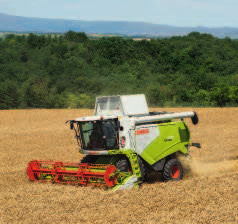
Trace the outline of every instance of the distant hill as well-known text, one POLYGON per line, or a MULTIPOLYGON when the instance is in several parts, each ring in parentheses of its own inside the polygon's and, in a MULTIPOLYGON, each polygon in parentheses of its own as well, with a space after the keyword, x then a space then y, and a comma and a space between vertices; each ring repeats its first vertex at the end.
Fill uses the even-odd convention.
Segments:
POLYGON ((238 38, 238 28, 226 27, 217 28, 199 27, 179 27, 164 25, 140 22, 110 21, 92 21, 74 20, 54 19, 34 18, 30 18, 18 16, 14 16, 0 13, 0 32, 26 32, 49 33, 55 32, 58 33, 63 33, 72 30, 78 32, 85 32, 88 34, 111 34, 128 35, 132 36, 141 35, 149 37, 155 36, 166 37, 178 35, 185 35, 191 32, 196 31, 202 33, 209 33, 217 37, 223 38, 225 37, 238 38))

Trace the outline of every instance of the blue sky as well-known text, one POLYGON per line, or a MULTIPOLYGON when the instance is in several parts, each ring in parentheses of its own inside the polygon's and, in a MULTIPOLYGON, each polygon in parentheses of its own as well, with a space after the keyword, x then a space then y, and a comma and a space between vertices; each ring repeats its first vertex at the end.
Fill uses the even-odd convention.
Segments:
POLYGON ((148 22, 156 24, 162 24, 180 26, 196 26, 219 27, 227 26, 238 27, 238 18, 237 14, 238 4, 238 0, 0 0, 0 13, 29 17, 54 18, 72 19, 79 20, 93 20, 116 21, 139 21, 148 22))

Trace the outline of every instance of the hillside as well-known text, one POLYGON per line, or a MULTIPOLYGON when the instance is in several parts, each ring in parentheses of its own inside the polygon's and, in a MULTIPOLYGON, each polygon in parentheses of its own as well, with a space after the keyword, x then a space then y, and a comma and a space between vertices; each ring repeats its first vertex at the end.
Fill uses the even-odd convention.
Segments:
POLYGON ((63 33, 72 30, 78 32, 85 32, 88 34, 116 34, 134 36, 139 35, 143 35, 149 37, 166 37, 178 35, 186 35, 191 32, 195 32, 208 33, 221 38, 227 37, 236 38, 238 37, 238 28, 226 27, 215 28, 201 27, 178 27, 159 24, 154 24, 142 22, 110 21, 94 21, 72 20, 54 19, 34 18, 30 18, 18 16, 9 15, 0 13, 0 32, 27 32, 50 33, 63 33))
POLYGON ((194 32, 182 37, 176 37, 136 41, 130 38, 109 37, 92 40, 85 33, 69 31, 63 35, 15 35, 11 34, 0 40, 0 109, 21 108, 62 108, 93 107, 96 95, 124 94, 145 93, 150 106, 186 106, 190 105, 203 106, 238 106, 238 41, 227 38, 220 39, 208 34, 202 34, 194 32))

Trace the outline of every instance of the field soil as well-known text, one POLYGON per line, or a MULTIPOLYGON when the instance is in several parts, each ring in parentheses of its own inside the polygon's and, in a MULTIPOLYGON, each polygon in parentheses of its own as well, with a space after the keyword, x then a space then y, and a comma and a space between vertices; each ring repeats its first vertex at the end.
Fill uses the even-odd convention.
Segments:
POLYGON ((185 168, 185 176, 183 181, 163 183, 160 175, 156 173, 151 174, 147 183, 137 190, 130 190, 113 192, 87 187, 88 188, 66 185, 54 185, 50 183, 33 183, 28 180, 26 173, 27 162, 34 159, 52 159, 62 161, 79 161, 83 157, 79 153, 74 134, 65 123, 66 120, 82 116, 92 115, 93 110, 18 110, 0 111, 0 219, 0 223, 238 223, 238 108, 163 108, 156 111, 187 111, 196 110, 201 121, 197 126, 193 126, 190 119, 186 119, 190 128, 192 142, 201 144, 201 149, 194 147, 189 148, 191 157, 181 158, 185 168))

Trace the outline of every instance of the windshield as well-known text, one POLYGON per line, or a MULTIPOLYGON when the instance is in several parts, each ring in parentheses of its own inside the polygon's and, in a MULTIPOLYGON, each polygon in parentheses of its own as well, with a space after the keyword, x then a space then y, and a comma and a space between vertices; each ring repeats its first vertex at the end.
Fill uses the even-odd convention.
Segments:
POLYGON ((115 113, 119 114, 122 109, 121 106, 120 97, 118 96, 113 96, 109 97, 98 97, 97 99, 95 113, 97 115, 102 114, 106 115, 117 114, 115 113))
POLYGON ((118 148, 118 131, 117 124, 116 120, 105 120, 101 121, 94 121, 80 124, 80 131, 84 150, 85 149, 92 150, 109 149, 118 148))

